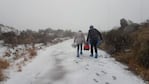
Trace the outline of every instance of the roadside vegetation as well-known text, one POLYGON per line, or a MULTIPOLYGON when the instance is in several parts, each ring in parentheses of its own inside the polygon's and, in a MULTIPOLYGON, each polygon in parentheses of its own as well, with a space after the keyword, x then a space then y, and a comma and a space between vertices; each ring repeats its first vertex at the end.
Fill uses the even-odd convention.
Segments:
POLYGON ((33 31, 29 29, 21 31, 19 31, 16 29, 12 27, 6 26, 2 24, 0 24, 0 47, 4 47, 7 48, 2 54, 1 52, 0 61, 0 81, 2 81, 6 78, 7 78, 5 74, 4 75, 4 70, 8 68, 9 66, 13 64, 13 65, 18 68, 16 70, 19 72, 23 71, 22 70, 22 66, 25 66, 28 61, 32 59, 38 54, 37 51, 37 50, 42 49, 43 46, 46 46, 55 44, 68 39, 72 38, 74 34, 75 33, 70 30, 62 30, 60 29, 54 30, 50 28, 45 29, 41 29, 38 31, 33 31))
POLYGON ((5 60, 1 59, 0 60, 0 81, 4 80, 5 78, 4 73, 3 75, 3 70, 9 67, 9 62, 5 60))
POLYGON ((120 21, 121 27, 103 33, 104 38, 104 42, 103 43, 100 47, 102 48, 112 55, 117 60, 127 65, 128 65, 129 68, 127 69, 133 71, 134 73, 140 76, 144 79, 148 81, 149 81, 149 22, 148 20, 145 22, 138 24, 133 22, 129 20, 121 19, 120 21))

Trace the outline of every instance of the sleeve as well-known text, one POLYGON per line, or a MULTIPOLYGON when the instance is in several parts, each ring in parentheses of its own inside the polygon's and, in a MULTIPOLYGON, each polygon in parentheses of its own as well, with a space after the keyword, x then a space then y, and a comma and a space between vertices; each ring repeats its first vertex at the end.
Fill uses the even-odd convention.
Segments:
POLYGON ((98 35, 99 35, 101 40, 103 40, 101 33, 96 29, 97 33, 98 31, 98 35))

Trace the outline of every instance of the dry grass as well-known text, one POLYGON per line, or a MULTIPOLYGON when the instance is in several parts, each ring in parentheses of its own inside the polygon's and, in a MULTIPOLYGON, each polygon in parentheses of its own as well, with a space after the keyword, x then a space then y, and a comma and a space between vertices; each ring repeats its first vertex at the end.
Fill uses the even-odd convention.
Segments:
POLYGON ((141 28, 140 30, 135 33, 136 37, 134 35, 134 39, 136 40, 133 48, 134 52, 134 55, 138 57, 137 63, 135 63, 135 64, 139 65, 135 67, 138 69, 134 71, 146 80, 148 80, 149 82, 149 28, 141 28))
POLYGON ((0 81, 4 80, 5 77, 2 71, 4 70, 2 69, 6 69, 9 65, 9 63, 7 61, 0 59, 0 81))
POLYGON ((1 69, 0 70, 0 81, 4 80, 4 76, 1 69))
POLYGON ((9 63, 5 60, 0 59, 0 69, 6 69, 9 65, 9 63))
POLYGON ((133 72, 138 75, 139 75, 144 79, 148 81, 149 81, 149 69, 144 68, 142 65, 140 65, 136 58, 133 54, 134 53, 127 53, 122 52, 118 53, 111 55, 117 59, 115 60, 117 60, 123 63, 128 65, 129 69, 127 69, 133 72))
MULTIPOLYGON (((122 49, 121 51, 117 51, 113 53, 112 54, 113 57, 117 59, 115 60, 117 60, 127 65, 128 65, 129 69, 130 70, 134 72, 136 74, 140 76, 144 79, 148 81, 149 81, 149 27, 141 27, 140 29, 136 30, 136 31, 129 34, 130 38, 131 38, 133 43, 131 44, 133 45, 129 45, 128 48, 130 51, 128 52, 122 49)), ((111 44, 103 44, 101 47, 105 49, 107 50, 105 51, 109 51, 110 45, 113 45, 111 44)), ((109 42, 111 41, 109 40, 108 40, 109 42)))
POLYGON ((28 51, 30 56, 28 57, 31 58, 32 58, 37 55, 37 52, 35 48, 30 48, 28 51))

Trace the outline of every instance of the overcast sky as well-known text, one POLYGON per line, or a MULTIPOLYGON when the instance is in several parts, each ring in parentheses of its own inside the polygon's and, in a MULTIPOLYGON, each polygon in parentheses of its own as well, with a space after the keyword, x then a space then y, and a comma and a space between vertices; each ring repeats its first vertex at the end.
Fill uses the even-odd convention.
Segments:
POLYGON ((115 26, 119 26, 119 20, 122 18, 130 19, 134 22, 139 22, 144 21, 149 18, 149 0, 0 0, 0 24, 4 24, 10 26, 12 26, 19 29, 34 29, 32 30, 44 29, 50 27, 54 29, 71 29, 77 31, 80 29, 85 32, 90 28, 88 28, 91 24, 94 25, 97 29, 102 30, 108 30, 114 27, 115 26))

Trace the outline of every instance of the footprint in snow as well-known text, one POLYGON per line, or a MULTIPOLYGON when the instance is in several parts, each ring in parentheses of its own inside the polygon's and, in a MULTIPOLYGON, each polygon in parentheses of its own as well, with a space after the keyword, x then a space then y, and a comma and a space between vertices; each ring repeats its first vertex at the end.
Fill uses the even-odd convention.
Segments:
POLYGON ((107 84, 111 84, 108 82, 104 83, 107 84))
POLYGON ((98 56, 101 57, 103 58, 103 55, 98 56))
POLYGON ((109 56, 103 56, 103 58, 109 58, 109 56))
POLYGON ((103 67, 105 65, 101 64, 98 64, 98 65, 103 67))
POLYGON ((84 69, 88 70, 90 69, 86 68, 84 69))
POLYGON ((75 60, 73 60, 77 65, 79 62, 75 60))
POLYGON ((117 64, 117 62, 114 62, 114 64, 117 64))
POLYGON ((88 66, 89 66, 89 64, 85 65, 88 66))
POLYGON ((118 79, 114 76, 112 76, 113 80, 114 80, 118 79))
POLYGON ((75 63, 79 64, 77 63, 80 63, 76 61, 75 63))
POLYGON ((107 64, 104 62, 99 62, 99 64, 107 64))
POLYGON ((86 65, 85 69, 88 70, 89 70, 88 66, 89 68, 89 64, 86 64, 86 65))
POLYGON ((99 81, 98 80, 94 78, 94 80, 93 78, 94 82, 98 83, 99 81))
POLYGON ((100 74, 98 73, 96 73, 96 76, 100 76, 100 74))
POLYGON ((104 74, 106 74, 108 73, 104 71, 100 71, 104 74))
POLYGON ((40 72, 36 74, 34 78, 37 79, 38 79, 38 77, 40 74, 40 72))

